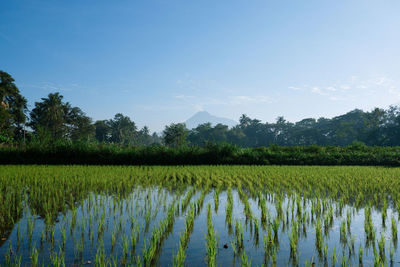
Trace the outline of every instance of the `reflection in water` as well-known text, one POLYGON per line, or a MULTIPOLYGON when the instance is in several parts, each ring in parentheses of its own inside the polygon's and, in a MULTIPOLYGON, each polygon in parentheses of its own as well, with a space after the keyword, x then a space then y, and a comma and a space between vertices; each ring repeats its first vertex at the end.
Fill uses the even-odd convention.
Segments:
POLYGON ((283 179, 275 184, 260 183, 259 180, 233 178, 221 180, 218 176, 206 175, 202 178, 190 180, 188 172, 183 176, 168 169, 162 180, 148 179, 162 173, 160 168, 135 168, 130 176, 125 168, 121 170, 121 177, 110 179, 100 172, 86 176, 82 166, 67 179, 50 178, 42 179, 27 178, 6 187, 2 184, 0 202, 1 215, 0 244, 0 265, 19 264, 26 265, 59 264, 74 265, 128 265, 163 266, 188 264, 192 266, 216 265, 229 266, 270 265, 283 266, 313 265, 326 266, 363 263, 364 267, 384 263, 391 265, 399 261, 397 233, 398 215, 394 199, 366 190, 353 197, 328 187, 324 188, 313 180, 307 181, 297 178, 290 183, 283 179), (312 185, 320 190, 304 192, 300 189, 312 185), (128 178, 119 180, 123 176, 128 178), (297 185, 293 181, 300 181, 297 185))
POLYGON ((219 265, 261 264, 294 265, 312 262, 330 266, 334 262, 343 262, 358 263, 360 259, 367 265, 372 264, 378 254, 388 259, 397 256, 397 239, 392 237, 392 232, 396 231, 393 237, 397 236, 397 218, 389 207, 385 209, 386 215, 370 206, 359 208, 332 200, 306 199, 296 195, 287 196, 261 193, 254 197, 241 190, 205 189, 199 192, 192 188, 170 190, 158 187, 147 188, 137 187, 123 197, 108 195, 89 193, 86 198, 74 202, 68 210, 59 209, 56 217, 52 220, 36 212, 40 209, 30 207, 31 201, 22 204, 22 213, 14 219, 15 223, 7 230, 3 230, 0 251, 5 257, 0 260, 2 265, 10 261, 32 262, 36 259, 38 263, 64 261, 67 265, 74 264, 115 263, 122 264, 147 264, 172 265, 174 261, 178 263, 179 250, 181 257, 180 262, 190 262, 190 265, 202 266, 208 263, 207 245, 207 218, 211 219, 213 230, 215 234, 215 262, 219 265), (206 204, 212 206, 207 217, 206 204))

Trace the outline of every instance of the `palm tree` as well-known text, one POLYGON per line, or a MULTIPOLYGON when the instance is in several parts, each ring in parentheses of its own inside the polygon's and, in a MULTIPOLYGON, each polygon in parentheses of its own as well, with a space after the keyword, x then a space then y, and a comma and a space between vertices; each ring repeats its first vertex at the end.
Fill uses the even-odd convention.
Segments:
POLYGON ((65 124, 68 111, 71 108, 69 103, 62 103, 63 96, 57 92, 55 93, 50 93, 47 98, 41 98, 42 102, 36 102, 35 107, 30 114, 31 118, 30 126, 36 131, 37 131, 41 128, 48 131, 54 139, 60 138, 64 137, 66 133, 66 129, 65 124))

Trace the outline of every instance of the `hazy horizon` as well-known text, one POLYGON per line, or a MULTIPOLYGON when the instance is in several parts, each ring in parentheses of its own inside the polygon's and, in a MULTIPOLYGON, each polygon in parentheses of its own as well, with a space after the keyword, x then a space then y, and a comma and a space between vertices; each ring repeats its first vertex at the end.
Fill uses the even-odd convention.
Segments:
POLYGON ((400 5, 398 1, 275 2, 259 1, 203 1, 199 2, 163 1, 129 2, 87 1, 56 2, 52 1, 6 1, 0 10, 0 69, 12 75, 21 92, 28 100, 31 110, 35 102, 53 92, 59 91, 67 102, 80 108, 95 120, 111 118, 119 112, 132 118, 141 127, 147 124, 151 131, 159 132, 170 122, 183 122, 200 110, 204 110, 215 116, 236 120, 245 112, 249 117, 271 122, 280 115, 293 122, 306 118, 333 117, 357 108, 368 111, 375 107, 386 108, 400 103, 400 5))

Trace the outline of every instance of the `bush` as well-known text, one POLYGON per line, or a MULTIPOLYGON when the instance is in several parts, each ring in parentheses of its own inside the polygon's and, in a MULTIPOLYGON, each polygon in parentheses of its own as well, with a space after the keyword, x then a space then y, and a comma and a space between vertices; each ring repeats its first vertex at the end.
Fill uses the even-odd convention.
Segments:
POLYGON ((0 164, 77 164, 100 165, 164 165, 237 164, 245 164, 250 165, 254 164, 293 165, 367 165, 400 166, 400 147, 370 147, 363 145, 353 145, 346 147, 338 147, 330 146, 326 147, 314 146, 305 146, 281 147, 277 146, 252 148, 242 148, 229 144, 209 144, 205 147, 193 146, 168 147, 162 146, 127 146, 82 142, 59 141, 51 144, 43 145, 33 142, 25 146, 0 146, 0 164))

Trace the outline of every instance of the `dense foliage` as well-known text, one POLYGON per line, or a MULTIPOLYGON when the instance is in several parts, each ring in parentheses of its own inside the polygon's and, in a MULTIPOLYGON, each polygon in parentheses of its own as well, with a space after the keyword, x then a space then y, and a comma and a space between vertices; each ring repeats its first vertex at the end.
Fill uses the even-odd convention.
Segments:
POLYGON ((23 147, 0 146, 0 164, 85 164, 102 165, 106 164, 121 165, 182 165, 221 164, 248 164, 293 165, 367 165, 400 166, 400 147, 372 147, 359 144, 344 147, 334 146, 276 146, 253 148, 242 148, 228 144, 210 144, 204 147, 194 146, 169 147, 163 146, 120 146, 109 144, 99 145, 95 143, 60 142, 47 146, 40 143, 23 147))
POLYGON ((263 123, 257 119, 252 119, 245 115, 240 118, 240 123, 236 126, 230 129, 226 126, 220 124, 213 127, 212 125, 207 123, 198 126, 190 131, 188 139, 191 144, 202 145, 208 142, 228 142, 244 147, 252 147, 267 146, 273 144, 284 146, 309 145, 333 145, 344 146, 352 144, 354 142, 362 142, 368 145, 387 146, 395 146, 400 145, 400 111, 399 107, 391 107, 386 110, 376 108, 370 112, 366 112, 356 109, 345 114, 331 119, 323 118, 316 119, 312 118, 307 118, 295 123, 288 122, 282 117, 277 118, 276 123, 263 123))
POLYGON ((36 102, 35 107, 30 114, 30 120, 29 124, 40 139, 45 139, 50 138, 49 140, 65 139, 76 140, 90 140, 93 135, 94 127, 91 118, 87 117, 81 109, 77 107, 71 107, 70 103, 62 101, 63 97, 58 92, 53 94, 49 94, 47 98, 42 98, 42 102, 36 102))
POLYGON ((332 118, 307 118, 295 123, 289 122, 282 117, 278 117, 275 123, 264 123, 257 119, 253 119, 243 114, 238 125, 231 128, 225 125, 219 124, 213 126, 209 123, 200 124, 195 129, 187 129, 184 123, 174 123, 167 125, 161 134, 153 133, 145 126, 140 130, 131 118, 120 113, 116 114, 113 119, 99 120, 94 122, 78 107, 72 107, 70 103, 63 101, 63 96, 58 93, 52 93, 35 104, 28 117, 25 98, 21 96, 12 78, 9 74, 0 71, 0 144, 39 142, 43 144, 54 143, 65 140, 79 142, 85 141, 120 145, 143 146, 158 144, 174 147, 187 145, 196 146, 205 146, 211 143, 227 143, 234 144, 240 147, 257 147, 274 145, 285 146, 307 146, 311 145, 330 146, 348 146, 355 142, 361 142, 370 146, 400 146, 400 108, 393 106, 386 110, 377 108, 369 112, 356 109, 343 115, 332 118))
POLYGON ((7 73, 0 70, 0 143, 5 142, 10 142, 12 137, 21 138, 23 135, 23 126, 26 120, 25 113, 27 106, 27 101, 20 93, 17 87, 14 82, 14 79, 7 73))

